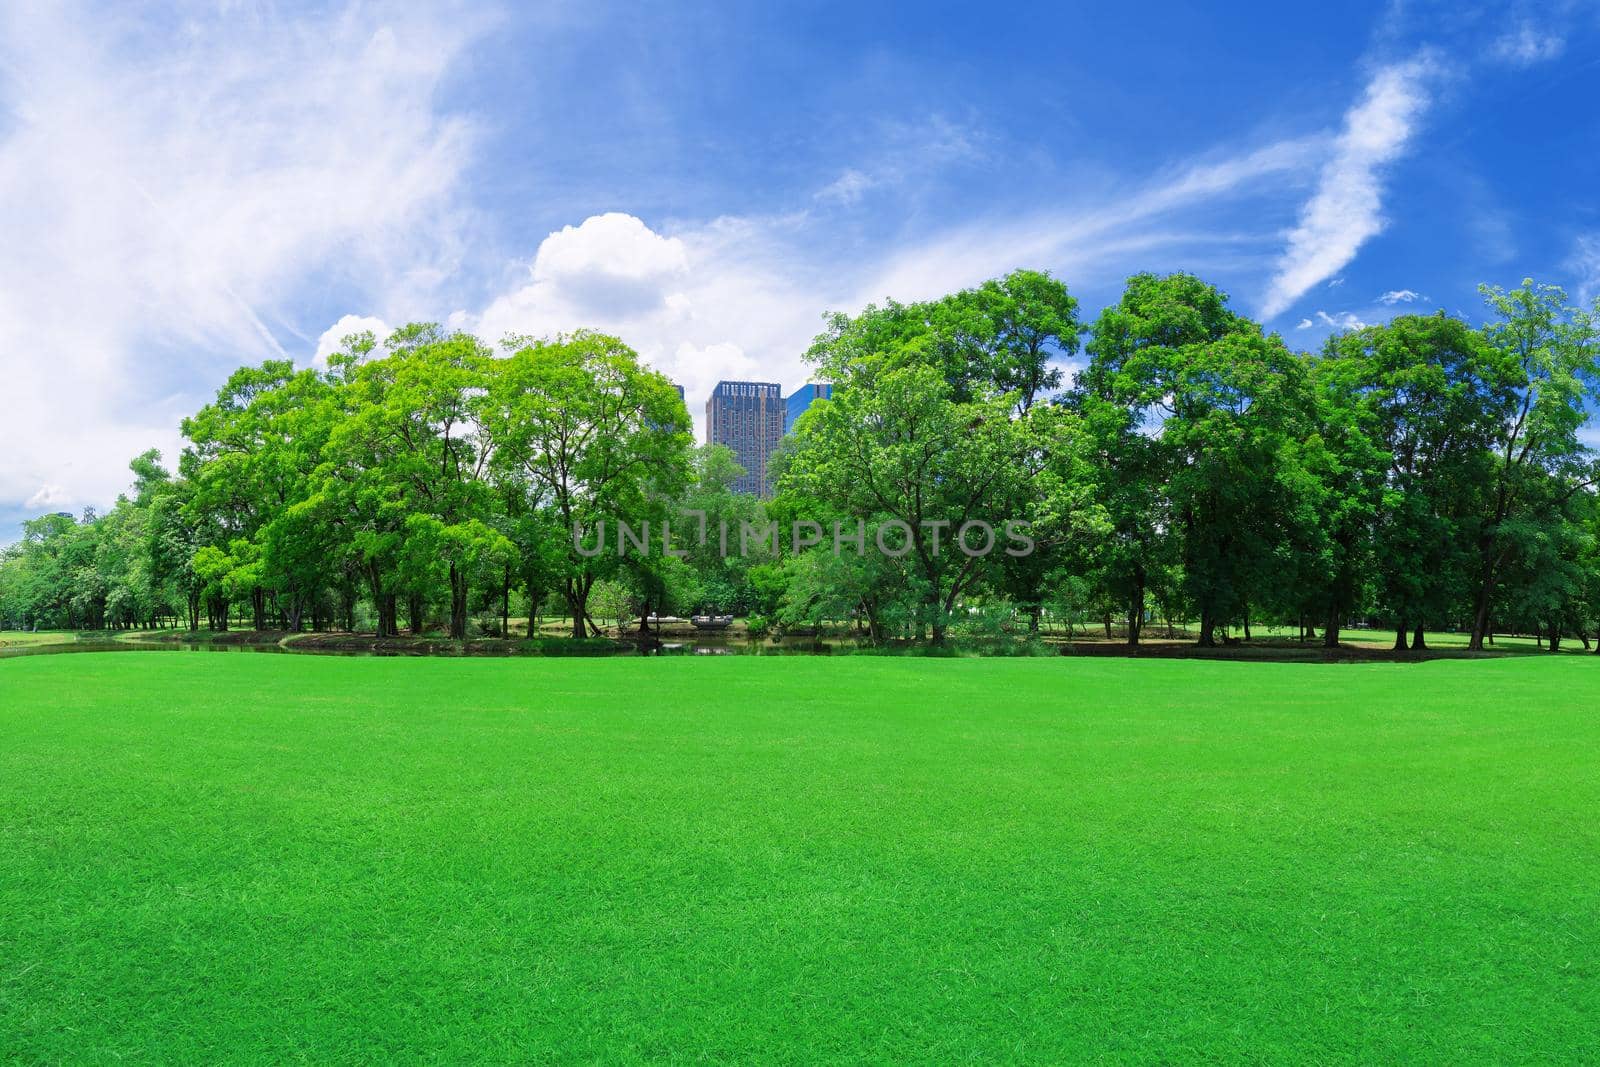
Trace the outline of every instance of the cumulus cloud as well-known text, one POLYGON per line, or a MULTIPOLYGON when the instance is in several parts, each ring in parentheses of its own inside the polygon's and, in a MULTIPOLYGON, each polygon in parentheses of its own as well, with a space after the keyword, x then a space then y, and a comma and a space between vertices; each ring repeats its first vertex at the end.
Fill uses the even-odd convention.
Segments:
POLYGON ((1347 114, 1330 159, 1324 165, 1316 191, 1304 207, 1268 288, 1261 312, 1266 319, 1276 317, 1313 286, 1335 274, 1355 257, 1360 248, 1385 227, 1382 205, 1385 170, 1405 152, 1429 103, 1428 83, 1436 64, 1425 54, 1406 62, 1384 66, 1369 81, 1362 99, 1347 114))
POLYGON ((468 316, 464 325, 489 341, 520 335, 548 336, 590 327, 621 336, 655 367, 685 387, 691 411, 697 411, 718 379, 759 377, 788 383, 801 375, 801 353, 820 327, 820 313, 837 293, 818 285, 784 241, 790 232, 782 219, 719 219, 672 236, 663 235, 635 216, 611 212, 556 231, 541 244, 527 282, 493 298, 479 314, 468 316))
POLYGON ((1387 291, 1377 298, 1380 303, 1391 306, 1401 303, 1411 303, 1421 300, 1426 301, 1427 298, 1412 290, 1404 289, 1387 291))
POLYGON ((1303 330, 1312 328, 1314 324, 1310 318, 1302 318, 1296 325, 1296 330, 1303 330))
POLYGON ((61 507, 73 501, 59 484, 46 484, 39 487, 37 491, 25 501, 23 506, 27 510, 47 510, 61 507))
MULTIPOLYGON (((710 389, 722 378, 778 381, 790 390, 810 377, 802 358, 828 310, 856 311, 871 301, 928 299, 1025 265, 1045 266, 1070 279, 1093 272, 1112 277, 1179 253, 1193 266, 1220 248, 1231 254, 1251 238, 1194 225, 1194 218, 1213 219, 1217 207, 1311 177, 1323 147, 1315 141, 1287 141, 1178 168, 1149 182, 1008 220, 988 219, 906 238, 883 255, 858 255, 842 240, 835 216, 802 211, 768 216, 719 218, 664 234, 632 214, 609 213, 561 228, 540 244, 528 279, 493 298, 464 324, 491 342, 509 335, 546 336, 588 327, 617 334, 684 388, 697 420, 710 389)), ((1264 254, 1273 235, 1270 222, 1255 238, 1264 254)), ((1284 201, 1285 222, 1293 202, 1284 201)))
POLYGON ((339 288, 399 294, 450 269, 460 246, 460 217, 448 206, 472 139, 469 125, 437 111, 434 97, 444 72, 474 34, 474 19, 458 12, 385 14, 361 5, 314 15, 198 4, 131 9, 114 18, 70 4, 0 6, 0 188, 0 359, 5 360, 0 421, 7 429, 9 460, 0 470, 0 503, 21 501, 47 482, 63 500, 104 504, 127 482, 123 459, 155 445, 174 458, 178 420, 202 399, 199 383, 216 383, 238 363, 302 351, 293 320, 306 293, 339 288))
POLYGON ((393 332, 393 328, 377 317, 346 314, 319 336, 312 359, 312 365, 320 369, 326 369, 329 357, 345 348, 345 339, 369 331, 379 345, 393 332))
POLYGON ((543 239, 531 268, 534 285, 550 287, 580 308, 602 315, 627 313, 659 305, 668 296, 667 288, 688 271, 689 263, 684 243, 680 239, 661 236, 631 214, 610 212, 585 219, 580 226, 567 226, 543 239))

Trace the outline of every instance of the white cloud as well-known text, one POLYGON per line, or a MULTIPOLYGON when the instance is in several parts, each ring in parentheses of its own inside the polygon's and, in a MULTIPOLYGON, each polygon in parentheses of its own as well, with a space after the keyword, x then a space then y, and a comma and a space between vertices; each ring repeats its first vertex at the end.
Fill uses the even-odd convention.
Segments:
POLYGON ((583 309, 602 315, 624 313, 659 305, 668 296, 667 287, 688 272, 689 263, 684 241, 659 235, 634 216, 616 211, 587 218, 579 227, 569 225, 545 238, 538 249, 532 268, 533 284, 551 287, 583 309))
POLYGON ((377 317, 346 314, 319 336, 311 364, 320 369, 327 368, 329 356, 344 349, 344 342, 346 338, 365 332, 371 332, 380 347, 385 339, 393 332, 393 328, 377 317))
POLYGON ((1530 21, 1523 21, 1517 26, 1495 40, 1489 48, 1491 58, 1517 66, 1529 66, 1557 58, 1564 52, 1566 41, 1561 35, 1536 26, 1530 21))
POLYGON ((823 202, 849 206, 858 203, 866 192, 877 184, 877 180, 858 169, 851 168, 844 171, 836 180, 817 192, 815 199, 823 202))
POLYGON ((1296 330, 1303 330, 1312 328, 1314 324, 1310 318, 1302 318, 1296 325, 1296 330))
POLYGON ((1322 325, 1341 330, 1360 330, 1371 324, 1349 311, 1337 312, 1331 314, 1325 311, 1319 310, 1315 314, 1318 322, 1322 325))
MULTIPOLYGON (((773 371, 751 357, 737 344, 725 342, 698 347, 688 342, 681 342, 664 363, 663 369, 676 383, 684 386, 687 394, 698 398, 709 394, 717 382, 724 379, 737 380, 768 380, 764 377, 773 371)), ((786 392, 797 384, 784 381, 786 392)))
POLYGON ((1600 299, 1600 234, 1582 234, 1573 243, 1573 252, 1566 260, 1566 269, 1571 270, 1578 281, 1576 288, 1579 304, 1589 304, 1600 299))
MULTIPOLYGON (((1252 236, 1197 228, 1188 212, 1202 204, 1213 209, 1269 186, 1276 192, 1310 168, 1321 147, 1315 140, 1287 140, 1230 158, 1191 165, 1129 190, 1121 188, 1071 206, 1002 221, 982 220, 899 250, 873 272, 856 295, 858 304, 892 295, 898 299, 925 299, 999 275, 1021 265, 1042 265, 1069 279, 1093 271, 1112 272, 1127 265, 1139 270, 1180 257, 1189 269, 1201 269, 1199 258, 1252 236)), ((1258 217, 1267 205, 1257 204, 1258 217)))
POLYGON ((1427 298, 1412 290, 1406 289, 1392 290, 1384 293, 1377 298, 1379 303, 1390 306, 1400 303, 1411 303, 1421 300, 1426 302, 1427 298))
POLYGON ((44 484, 34 494, 27 499, 23 506, 28 510, 38 510, 57 509, 73 501, 59 484, 44 484))
POLYGON ((541 245, 530 281, 496 297, 466 325, 491 343, 510 335, 548 336, 588 327, 619 335, 655 367, 685 387, 691 411, 698 411, 712 386, 721 378, 759 378, 793 384, 802 375, 800 354, 820 327, 820 315, 831 301, 826 288, 819 289, 784 242, 791 224, 779 219, 718 219, 671 237, 659 234, 636 217, 614 213, 563 228, 541 245), (586 244, 621 247, 622 258, 636 265, 627 275, 604 277, 591 265, 600 252, 586 244), (552 262, 546 254, 558 236, 560 256, 552 262))
POLYGON ((194 5, 139 9, 150 22, 62 5, 0 4, 0 112, 12 120, 0 130, 0 410, 8 440, 8 461, 0 470, 0 504, 25 498, 44 482, 77 502, 106 504, 128 481, 122 460, 155 445, 175 459, 178 419, 204 398, 185 392, 200 382, 217 382, 238 364, 284 353, 278 337, 298 337, 287 312, 312 284, 394 296, 397 303, 453 266, 462 218, 448 204, 469 153, 470 129, 435 110, 434 97, 445 71, 473 34, 475 19, 458 13, 386 15, 361 5, 319 16, 194 5))
POLYGON ((1287 141, 1240 155, 1185 167, 1129 191, 1120 188, 1065 208, 997 221, 991 219, 905 239, 884 255, 859 255, 831 215, 800 212, 762 217, 717 219, 662 235, 636 217, 615 213, 563 228, 540 246, 531 279, 494 298, 466 326, 493 342, 510 334, 542 336, 588 327, 615 333, 635 348, 647 361, 685 387, 689 408, 698 417, 710 388, 721 378, 756 378, 793 388, 810 377, 802 358, 828 310, 855 311, 871 301, 927 299, 1027 265, 1051 269, 1071 282, 1092 272, 1110 277, 1182 254, 1187 265, 1203 267, 1205 255, 1271 239, 1270 227, 1251 237, 1182 225, 1183 218, 1212 218, 1215 209, 1254 192, 1277 190, 1312 173, 1320 148, 1315 142, 1287 141), (608 263, 601 250, 641 266, 626 273, 629 284, 619 300, 612 283, 594 281, 599 268, 608 263), (546 255, 560 237, 560 259, 546 255))
POLYGON ((1579 301, 1586 304, 1600 298, 1600 233, 1581 235, 1575 242, 1573 251, 1567 262, 1567 266, 1577 277, 1576 293, 1579 301))
POLYGON ((1305 205, 1266 294, 1261 313, 1267 320, 1281 313, 1311 287, 1335 274, 1353 259, 1364 243, 1383 229, 1382 201, 1384 169, 1404 153, 1429 102, 1426 84, 1435 69, 1431 59, 1423 55, 1408 62, 1383 67, 1370 79, 1362 100, 1347 113, 1331 159, 1324 165, 1317 191, 1305 205))
POLYGON ((1342 277, 1336 277, 1327 281, 1326 286, 1328 288, 1336 288, 1345 284, 1345 279, 1342 277))

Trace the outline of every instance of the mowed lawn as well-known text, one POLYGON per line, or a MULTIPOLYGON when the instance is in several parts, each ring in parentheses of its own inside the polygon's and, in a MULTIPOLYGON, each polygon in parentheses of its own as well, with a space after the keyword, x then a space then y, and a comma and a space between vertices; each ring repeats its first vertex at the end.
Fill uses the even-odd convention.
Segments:
POLYGON ((1368 666, 1076 659, 708 658, 541 660, 364 659, 172 652, 0 660, 0 1056, 60 1061, 701 1059, 735 1061, 1357 1060, 1399 1062, 1575 1062, 1600 1056, 1600 665, 1578 656, 1368 666))

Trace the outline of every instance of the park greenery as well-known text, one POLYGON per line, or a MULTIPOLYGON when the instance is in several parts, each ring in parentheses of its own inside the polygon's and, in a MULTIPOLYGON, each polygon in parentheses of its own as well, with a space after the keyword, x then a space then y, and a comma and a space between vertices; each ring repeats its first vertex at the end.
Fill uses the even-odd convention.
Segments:
POLYGON ((384 338, 356 334, 320 369, 275 360, 241 369, 182 427, 187 443, 172 470, 154 450, 132 460, 133 485, 107 512, 41 516, 0 559, 0 625, 11 628, 328 630, 508 635, 513 618, 558 616, 582 639, 605 617, 732 612, 759 628, 849 625, 870 641, 947 641, 954 632, 1036 633, 1052 619, 1090 620, 1134 646, 1153 622, 1186 629, 1206 646, 1273 624, 1334 647, 1353 624, 1393 629, 1396 649, 1425 646, 1428 631, 1463 630, 1477 650, 1496 629, 1583 639, 1600 630, 1600 514, 1586 408, 1600 387, 1600 309, 1575 308, 1555 286, 1484 287, 1485 321, 1417 314, 1338 334, 1309 354, 1235 310, 1221 292, 1190 274, 1133 276, 1119 300, 1086 323, 1066 285, 1042 272, 1022 271, 940 299, 831 315, 807 355, 817 377, 836 386, 801 417, 774 460, 779 492, 769 501, 733 492, 740 471, 728 449, 696 445, 680 395, 620 339, 591 332, 498 344, 418 323, 384 338), (912 537, 904 554, 771 544, 745 554, 688 538, 681 553, 586 553, 572 531, 678 521, 692 513, 709 525, 903 523, 912 537), (1027 522, 1037 549, 1029 555, 955 553, 937 543, 971 520, 1027 522))

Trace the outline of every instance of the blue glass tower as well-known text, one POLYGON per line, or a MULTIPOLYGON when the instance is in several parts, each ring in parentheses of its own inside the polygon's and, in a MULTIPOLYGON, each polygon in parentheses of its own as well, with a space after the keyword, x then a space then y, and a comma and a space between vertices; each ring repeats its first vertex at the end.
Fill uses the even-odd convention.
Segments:
POLYGON ((784 430, 786 434, 791 431, 796 420, 810 405, 816 399, 826 399, 831 398, 833 385, 826 383, 808 383, 787 398, 786 403, 784 430))

